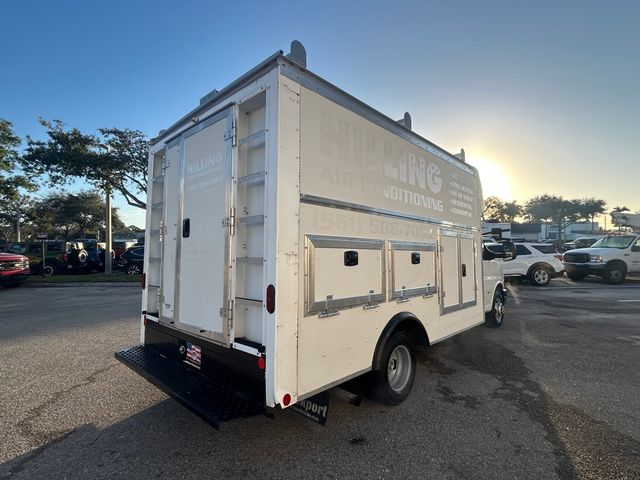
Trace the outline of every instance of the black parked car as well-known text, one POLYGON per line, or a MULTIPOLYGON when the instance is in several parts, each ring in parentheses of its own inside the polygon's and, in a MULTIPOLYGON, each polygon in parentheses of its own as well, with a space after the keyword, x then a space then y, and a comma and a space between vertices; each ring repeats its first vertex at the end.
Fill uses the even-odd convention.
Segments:
POLYGON ((118 267, 130 275, 140 274, 143 273, 144 249, 144 245, 137 245, 127 249, 119 256, 118 267))

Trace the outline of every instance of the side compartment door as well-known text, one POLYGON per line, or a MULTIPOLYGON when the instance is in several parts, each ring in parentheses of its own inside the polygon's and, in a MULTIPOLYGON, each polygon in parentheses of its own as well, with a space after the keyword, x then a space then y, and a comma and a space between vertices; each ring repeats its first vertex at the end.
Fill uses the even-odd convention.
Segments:
POLYGON ((474 246, 474 240, 472 235, 466 234, 459 234, 460 268, 461 294, 461 308, 477 304, 477 295, 476 252, 474 246))
POLYGON ((453 310, 458 309, 460 302, 460 291, 459 264, 458 237, 456 232, 441 231, 439 241, 439 267, 441 280, 440 281, 440 300, 442 313, 446 313, 453 310))
POLYGON ((441 231, 439 239, 439 267, 441 283, 440 294, 440 305, 442 314, 472 306, 477 304, 477 284, 476 253, 473 235, 449 231, 441 231))
POLYGON ((181 190, 181 208, 178 225, 179 232, 178 241, 179 284, 177 289, 178 328, 228 346, 232 310, 230 303, 230 241, 235 219, 231 213, 232 141, 232 109, 229 108, 203 121, 184 133, 180 142, 182 179, 181 190))

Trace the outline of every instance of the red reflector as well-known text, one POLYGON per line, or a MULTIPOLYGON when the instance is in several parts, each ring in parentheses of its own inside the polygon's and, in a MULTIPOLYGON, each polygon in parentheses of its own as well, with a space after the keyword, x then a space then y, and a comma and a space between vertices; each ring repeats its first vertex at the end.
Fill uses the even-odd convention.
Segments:
POLYGON ((143 322, 145 327, 148 326, 148 319, 145 315, 144 317, 144 321, 143 322))
POLYGON ((285 407, 289 405, 291 402, 291 395, 287 393, 283 396, 282 403, 285 407))
POLYGON ((275 287, 271 284, 267 286, 266 295, 266 307, 267 311, 271 314, 274 313, 275 309, 275 287))
POLYGON ((141 288, 144 289, 146 285, 146 273, 143 273, 141 279, 141 288))
POLYGON ((263 357, 259 357, 257 361, 258 368, 261 370, 264 370, 266 365, 265 359, 263 357))

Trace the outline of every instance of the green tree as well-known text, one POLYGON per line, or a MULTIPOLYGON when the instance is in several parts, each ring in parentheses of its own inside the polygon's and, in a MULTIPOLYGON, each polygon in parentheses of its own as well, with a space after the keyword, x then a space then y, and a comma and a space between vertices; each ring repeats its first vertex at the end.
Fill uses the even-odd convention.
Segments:
POLYGON ((484 201, 484 206, 482 215, 482 219, 487 222, 501 222, 500 218, 504 209, 504 203, 498 197, 494 196, 488 196, 484 201))
MULTIPOLYGON (((106 204, 101 194, 96 191, 84 191, 77 193, 53 193, 36 202, 33 211, 31 221, 36 229, 48 233, 52 236, 68 240, 78 237, 82 238, 95 234, 99 234, 100 238, 104 238, 106 204)), ((112 208, 112 223, 114 229, 125 228, 118 215, 117 209, 112 208)))
POLYGON ((517 217, 519 217, 522 213, 522 208, 515 200, 511 202, 504 202, 504 208, 503 212, 504 216, 506 222, 511 223, 515 221, 517 217))
POLYGON ((510 223, 514 222, 516 218, 520 216, 522 212, 522 208, 516 201, 508 202, 504 202, 497 197, 491 196, 484 199, 483 220, 489 222, 506 223, 510 223))
POLYGON ((86 134, 74 128, 67 129, 64 123, 58 120, 48 121, 40 118, 40 123, 46 130, 47 140, 42 141, 27 137, 27 146, 21 160, 22 166, 38 175, 46 176, 52 185, 60 185, 81 177, 97 188, 121 193, 129 205, 146 209, 147 164, 148 142, 145 135, 137 130, 110 128, 100 128, 96 134, 86 134))
POLYGON ((616 213, 622 213, 631 211, 627 206, 615 206, 610 213, 612 224, 618 227, 618 230, 621 231, 625 224, 627 217, 623 215, 618 218, 611 214, 616 213))
POLYGON ((17 170, 17 161, 19 157, 18 149, 21 144, 21 140, 13 131, 12 123, 0 117, 0 234, 6 238, 17 236, 20 223, 25 214, 25 200, 24 193, 33 191, 37 188, 30 178, 17 170))
POLYGON ((592 231, 595 230, 595 217, 604 213, 605 213, 606 202, 601 199, 591 198, 587 198, 580 201, 580 213, 583 218, 591 220, 592 228, 591 226, 592 231))
POLYGON ((593 214, 601 207, 603 212, 605 203, 603 200, 592 199, 582 200, 578 199, 566 200, 561 196, 544 194, 530 199, 524 206, 525 217, 530 221, 546 223, 551 223, 557 226, 558 232, 558 240, 562 240, 565 228, 581 220, 589 220, 593 214))

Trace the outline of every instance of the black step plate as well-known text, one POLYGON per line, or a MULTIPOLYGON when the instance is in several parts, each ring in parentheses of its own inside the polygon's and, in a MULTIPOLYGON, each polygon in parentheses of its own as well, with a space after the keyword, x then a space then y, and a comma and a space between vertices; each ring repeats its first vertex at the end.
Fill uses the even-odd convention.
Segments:
POLYGON ((217 430, 221 422, 238 418, 265 414, 265 407, 256 403, 225 385, 215 383, 202 375, 196 370, 183 363, 164 357, 150 347, 139 345, 115 353, 115 358, 142 376, 216 428, 217 430))

